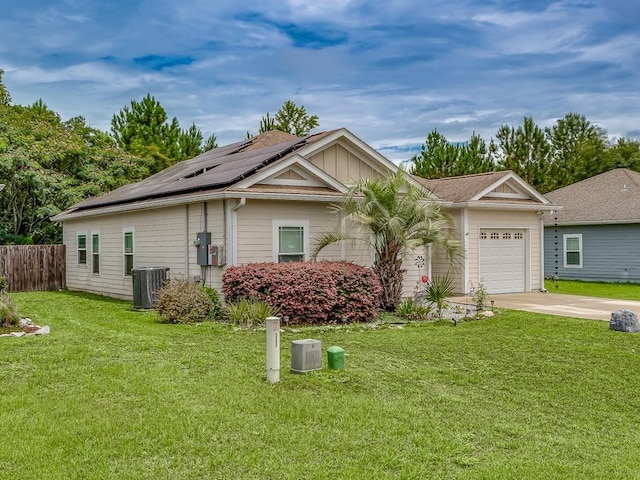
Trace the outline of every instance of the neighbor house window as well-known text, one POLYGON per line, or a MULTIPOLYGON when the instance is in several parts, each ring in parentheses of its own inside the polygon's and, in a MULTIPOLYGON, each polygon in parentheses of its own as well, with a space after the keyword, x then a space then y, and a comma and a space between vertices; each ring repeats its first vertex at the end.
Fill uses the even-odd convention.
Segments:
POLYGON ((86 265, 87 261, 87 234, 79 234, 77 237, 77 263, 80 265, 86 265))
POLYGON ((304 261, 307 259, 308 244, 308 222, 304 221, 274 221, 274 261, 281 262, 304 261))
POLYGON ((92 251, 91 249, 92 257, 92 274, 100 274, 100 234, 94 233, 91 238, 92 238, 92 251))
POLYGON ((564 246, 564 268, 582 268, 582 234, 563 234, 564 246))
POLYGON ((124 276, 131 276, 134 265, 134 233, 132 229, 124 230, 123 237, 123 244, 124 266, 124 276))

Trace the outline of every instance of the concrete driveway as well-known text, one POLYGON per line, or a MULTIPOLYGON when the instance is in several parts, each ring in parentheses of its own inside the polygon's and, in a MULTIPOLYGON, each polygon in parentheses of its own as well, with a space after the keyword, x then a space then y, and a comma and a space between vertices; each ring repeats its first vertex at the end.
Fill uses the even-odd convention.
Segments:
MULTIPOLYGON (((539 313, 590 319, 604 320, 609 321, 612 312, 621 309, 631 310, 640 316, 640 301, 621 300, 540 292, 532 293, 498 294, 490 295, 490 300, 494 300, 494 307, 526 311, 539 313)), ((472 297, 466 296, 450 300, 466 303, 473 303, 472 297)))

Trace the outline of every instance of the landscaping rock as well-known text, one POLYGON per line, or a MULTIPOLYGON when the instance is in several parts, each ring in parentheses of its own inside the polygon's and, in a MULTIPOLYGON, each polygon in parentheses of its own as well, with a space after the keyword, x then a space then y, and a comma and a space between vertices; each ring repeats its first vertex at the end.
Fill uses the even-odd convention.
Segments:
POLYGON ((610 324, 609 328, 613 330, 632 333, 640 332, 640 325, 638 321, 637 315, 633 312, 628 310, 617 310, 611 314, 610 324))
POLYGON ((45 335, 50 334, 50 327, 47 325, 41 327, 33 333, 36 335, 45 335))
POLYGON ((33 323, 31 319, 29 318, 21 318, 19 321, 18 325, 21 329, 22 328, 33 325, 33 323))

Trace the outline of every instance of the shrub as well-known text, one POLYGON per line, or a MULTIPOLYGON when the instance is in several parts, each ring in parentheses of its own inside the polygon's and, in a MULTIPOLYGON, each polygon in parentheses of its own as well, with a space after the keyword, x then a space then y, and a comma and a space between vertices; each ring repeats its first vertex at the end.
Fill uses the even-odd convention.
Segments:
POLYGON ((409 298, 397 305, 395 312, 397 316, 410 320, 424 320, 428 319, 432 309, 431 305, 422 305, 415 303, 413 299, 409 298))
POLYGON ((441 319, 444 312, 448 305, 445 298, 451 295, 454 289, 454 285, 452 279, 445 277, 440 279, 434 278, 428 285, 426 299, 436 305, 436 311, 439 319, 441 319))
POLYGON ((212 287, 206 286, 203 285, 201 288, 206 295, 211 299, 213 306, 210 312, 210 318, 215 319, 220 318, 222 314, 222 304, 219 292, 212 287))
POLYGON ((175 279, 166 284, 158 293, 155 307, 159 312, 162 322, 169 323, 192 323, 205 321, 209 318, 214 306, 211 297, 203 290, 202 286, 198 283, 182 279, 175 279))
POLYGON ((264 325, 265 319, 278 314, 278 308, 272 306, 263 301, 252 299, 241 298, 235 302, 226 304, 224 311, 224 316, 230 324, 243 328, 251 328, 264 325))
POLYGON ((359 322, 371 320, 378 313, 381 290, 380 283, 375 273, 370 269, 347 262, 330 262, 325 261, 317 263, 293 262, 252 264, 228 268, 223 275, 223 291, 226 303, 232 303, 241 298, 255 298, 279 309, 281 314, 288 316, 290 324, 309 324, 359 322))
POLYGON ((7 295, 3 293, 0 293, 0 326, 15 326, 19 324, 20 317, 17 311, 17 308, 13 300, 7 295))
POLYGON ((489 298, 488 293, 484 284, 483 283, 479 283, 474 293, 473 298, 477 311, 480 311, 485 309, 487 305, 489 298))

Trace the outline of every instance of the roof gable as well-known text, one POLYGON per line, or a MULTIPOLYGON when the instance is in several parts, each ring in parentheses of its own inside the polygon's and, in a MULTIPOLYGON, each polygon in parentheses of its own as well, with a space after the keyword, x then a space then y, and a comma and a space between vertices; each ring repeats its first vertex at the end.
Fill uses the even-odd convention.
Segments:
POLYGON ((453 203, 525 203, 543 205, 550 203, 547 199, 513 172, 509 171, 502 171, 436 179, 425 179, 418 177, 413 177, 440 198, 453 203))
POLYGON ((550 219, 546 219, 546 223, 572 224, 640 223, 640 173, 624 168, 617 168, 547 193, 546 196, 555 203, 564 207, 550 219))
POLYGON ((267 167, 244 180, 234 185, 234 189, 244 189, 259 185, 268 185, 282 187, 320 187, 330 189, 338 193, 342 193, 346 191, 346 187, 334 178, 305 159, 298 154, 289 156, 281 161, 267 167))

